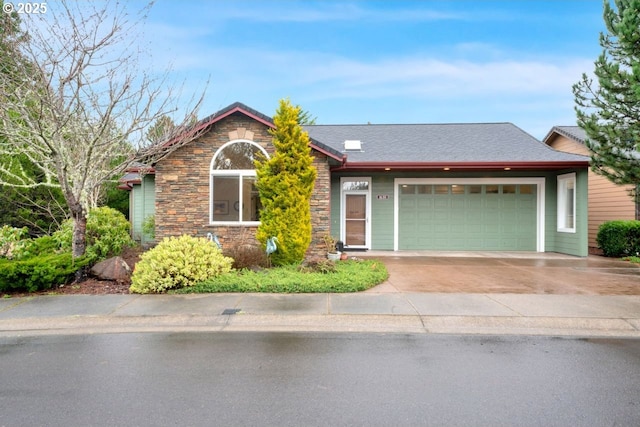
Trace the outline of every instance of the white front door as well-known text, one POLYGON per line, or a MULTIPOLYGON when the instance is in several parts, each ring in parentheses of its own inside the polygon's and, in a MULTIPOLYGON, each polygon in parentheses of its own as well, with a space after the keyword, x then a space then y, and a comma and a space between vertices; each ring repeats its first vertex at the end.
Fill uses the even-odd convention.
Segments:
POLYGON ((346 248, 370 248, 370 190, 371 185, 370 178, 341 178, 342 197, 341 212, 342 223, 341 226, 341 238, 346 248))

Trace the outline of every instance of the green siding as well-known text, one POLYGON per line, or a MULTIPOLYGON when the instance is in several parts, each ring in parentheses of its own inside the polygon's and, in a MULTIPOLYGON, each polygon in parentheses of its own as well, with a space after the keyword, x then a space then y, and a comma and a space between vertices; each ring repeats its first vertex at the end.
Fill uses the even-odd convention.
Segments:
POLYGON ((131 212, 132 234, 133 239, 143 244, 153 241, 152 237, 145 235, 142 231, 142 224, 146 217, 155 215, 155 179, 154 175, 149 174, 144 176, 141 184, 135 184, 131 190, 132 204, 131 212))
POLYGON ((382 175, 374 178, 372 183, 371 218, 371 247, 380 250, 393 250, 393 244, 394 232, 393 228, 394 216, 394 199, 393 186, 394 182, 393 177, 382 175))
MULTIPOLYGON (((340 176, 372 176, 371 192, 371 250, 393 250, 394 216, 394 179, 399 178, 514 178, 529 178, 534 177, 545 178, 545 244, 544 251, 564 253, 579 256, 588 256, 587 237, 587 169, 570 169, 558 171, 506 172, 496 171, 489 176, 485 173, 463 173, 453 172, 445 174, 436 172, 422 173, 375 173, 367 175, 361 173, 337 175, 332 176, 331 217, 332 235, 339 236, 340 230, 340 176), (557 176, 576 171, 576 233, 557 232, 557 176)), ((503 217, 502 225, 496 225, 497 215, 492 218, 488 213, 479 216, 472 213, 480 208, 477 200, 468 195, 463 198, 466 205, 460 208, 456 215, 464 214, 468 223, 465 233, 471 237, 456 237, 457 230, 433 230, 434 235, 443 234, 439 239, 444 242, 447 238, 473 240, 491 239, 488 231, 493 227, 511 227, 511 232, 505 229, 504 234, 521 233, 528 242, 524 244, 529 246, 530 227, 536 227, 530 221, 530 216, 525 219, 505 221, 503 217), (522 222, 528 224, 521 230, 517 230, 522 222), (479 230, 481 222, 484 228, 479 230)), ((508 207, 511 201, 503 196, 498 203, 506 203, 507 210, 521 211, 521 215, 535 215, 536 207, 534 202, 529 209, 522 206, 518 208, 508 207)), ((504 241, 501 245, 507 246, 499 250, 511 250, 508 246, 521 246, 523 242, 504 241)), ((452 199, 445 203, 460 203, 452 199)), ((526 250, 536 250, 535 243, 532 248, 526 250)), ((491 199, 484 202, 490 204, 491 199)), ((420 221, 425 222, 424 216, 420 221)), ((518 205, 523 201, 516 201, 518 205)), ((423 208, 416 211, 423 212, 423 208)), ((487 204, 487 213, 490 208, 487 204)))
POLYGON ((547 175, 546 184, 546 218, 545 251, 563 253, 578 256, 588 256, 588 211, 587 207, 588 203, 588 170, 584 169, 577 170, 573 169, 560 171, 547 175), (576 232, 561 232, 557 230, 557 176, 573 172, 576 172, 576 232))

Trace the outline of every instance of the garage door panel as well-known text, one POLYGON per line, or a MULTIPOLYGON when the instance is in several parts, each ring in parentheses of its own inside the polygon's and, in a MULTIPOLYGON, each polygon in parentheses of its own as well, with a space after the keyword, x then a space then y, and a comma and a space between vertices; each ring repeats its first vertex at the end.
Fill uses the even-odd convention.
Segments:
POLYGON ((432 198, 428 197, 419 197, 418 195, 416 202, 418 206, 418 208, 422 210, 427 209, 433 209, 434 205, 434 202, 432 198))
POLYGON ((517 206, 517 202, 515 199, 511 198, 510 199, 502 200, 501 210, 502 209, 504 209, 515 210, 517 206))
POLYGON ((419 210, 417 213, 417 221, 420 222, 426 222, 433 223, 433 222, 436 217, 436 212, 433 210, 419 210))
POLYGON ((465 209, 466 201, 463 195, 455 195, 451 200, 451 208, 455 210, 463 210, 465 209))
MULTIPOLYGON (((434 193, 401 194, 399 206, 399 249, 466 250, 536 250, 537 216, 536 186, 526 185, 469 185, 456 187, 457 193, 442 194, 434 193), (522 195, 518 187, 534 187, 525 189, 522 195)), ((454 186, 441 186, 450 189, 454 186)))
POLYGON ((433 201, 435 210, 436 209, 444 209, 448 210, 450 207, 450 200, 448 196, 436 195, 435 196, 433 201))

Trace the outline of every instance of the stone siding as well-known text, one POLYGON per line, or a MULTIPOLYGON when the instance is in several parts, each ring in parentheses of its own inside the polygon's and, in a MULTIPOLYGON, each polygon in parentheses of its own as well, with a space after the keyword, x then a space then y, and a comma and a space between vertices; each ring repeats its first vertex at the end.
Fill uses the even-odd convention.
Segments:
MULTIPOLYGON (((210 130, 196 140, 177 150, 156 165, 156 199, 155 219, 156 227, 156 239, 160 240, 165 237, 186 234, 203 237, 210 233, 217 235, 224 248, 241 244, 257 244, 255 237, 257 226, 239 225, 210 225, 209 220, 210 206, 210 167, 213 156, 222 145, 232 140, 239 139, 250 140, 260 145, 270 154, 274 152, 267 126, 240 113, 235 113, 213 124, 210 130)), ((310 204, 312 221, 312 242, 308 251, 309 256, 324 253, 321 237, 329 231, 330 177, 328 158, 323 154, 314 151, 314 165, 319 172, 310 204)))
POLYGON ((318 256, 323 256, 326 252, 324 245, 323 236, 330 233, 330 220, 331 216, 330 209, 331 205, 330 188, 331 179, 330 174, 330 168, 327 156, 321 153, 313 151, 314 159, 313 165, 317 168, 317 175, 313 193, 310 201, 312 228, 312 241, 307 252, 307 257, 318 256))

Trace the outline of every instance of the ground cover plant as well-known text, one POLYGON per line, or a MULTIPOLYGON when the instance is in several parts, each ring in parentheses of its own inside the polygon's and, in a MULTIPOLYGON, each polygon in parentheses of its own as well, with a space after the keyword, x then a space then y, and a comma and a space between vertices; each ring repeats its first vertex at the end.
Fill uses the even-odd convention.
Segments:
POLYGON ((202 293, 235 292, 297 293, 338 293, 363 291, 383 282, 388 278, 388 272, 383 263, 377 260, 346 260, 335 263, 328 261, 317 262, 313 267, 292 265, 266 269, 253 270, 247 269, 235 270, 217 277, 203 281, 193 286, 172 291, 176 293, 202 293))

